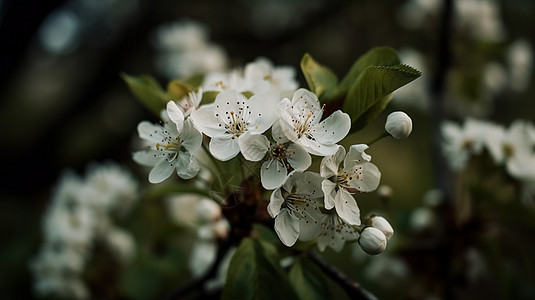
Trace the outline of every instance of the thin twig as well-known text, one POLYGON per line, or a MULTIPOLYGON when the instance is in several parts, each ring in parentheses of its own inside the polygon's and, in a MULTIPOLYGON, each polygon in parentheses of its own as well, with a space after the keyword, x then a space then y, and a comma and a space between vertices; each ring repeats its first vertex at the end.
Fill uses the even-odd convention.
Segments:
POLYGON ((310 249, 307 253, 309 258, 311 258, 327 275, 335 280, 341 286, 351 299, 362 300, 378 300, 378 298, 370 292, 360 285, 360 283, 356 282, 350 278, 343 272, 335 266, 310 249))

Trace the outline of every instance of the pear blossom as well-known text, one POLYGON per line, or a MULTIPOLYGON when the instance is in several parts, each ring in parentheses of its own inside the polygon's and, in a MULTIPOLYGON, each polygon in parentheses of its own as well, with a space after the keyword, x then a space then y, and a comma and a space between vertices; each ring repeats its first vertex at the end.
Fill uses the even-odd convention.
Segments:
POLYGON ((325 209, 331 209, 335 206, 337 212, 340 217, 352 225, 360 225, 360 211, 355 200, 351 194, 359 192, 370 192, 376 189, 379 184, 381 174, 377 167, 370 162, 371 157, 364 152, 368 147, 365 143, 351 146, 347 156, 345 149, 340 145, 337 151, 334 155, 323 157, 320 167, 320 174, 323 179, 322 184, 322 189, 325 195, 325 209), (343 165, 340 169, 339 165, 343 160, 343 165))
POLYGON ((329 214, 324 214, 322 220, 321 225, 323 226, 323 230, 317 239, 317 244, 320 251, 324 251, 327 246, 331 247, 335 252, 340 252, 344 245, 346 241, 352 241, 358 239, 359 235, 358 231, 345 221, 346 220, 341 219, 334 211, 329 214))
POLYGON ((347 135, 351 126, 351 120, 349 115, 340 111, 336 111, 324 120, 320 122, 323 113, 321 105, 316 95, 305 89, 300 89, 295 92, 291 101, 287 97, 279 102, 278 106, 280 118, 278 122, 274 124, 274 127, 280 126, 280 130, 286 135, 289 140, 302 146, 311 154, 321 156, 332 155, 337 151, 338 147, 337 143, 347 135))
POLYGON ((323 203, 323 193, 321 189, 321 178, 318 173, 308 172, 303 173, 294 171, 288 178, 283 185, 272 192, 267 209, 271 217, 275 218, 275 231, 285 246, 289 247, 295 244, 298 238, 305 241, 315 239, 322 231, 321 221, 322 215, 320 208, 323 203))
POLYGON ((494 135, 492 140, 486 140, 485 144, 494 160, 498 164, 505 163, 508 173, 512 176, 518 179, 522 179, 532 176, 535 178, 535 171, 533 171, 533 164, 529 163, 535 161, 535 152, 533 148, 535 145, 535 127, 532 123, 522 120, 515 120, 506 131, 503 127, 498 127, 494 135))
POLYGON ((441 131, 443 138, 442 149, 451 168, 456 171, 460 171, 464 169, 471 155, 478 154, 482 152, 484 145, 485 139, 493 139, 494 131, 492 127, 487 123, 471 118, 467 118, 462 127, 455 123, 451 122, 446 122, 441 125, 441 131))
POLYGON ((274 121, 275 117, 275 110, 269 96, 265 95, 255 95, 248 99, 242 94, 234 90, 227 90, 218 94, 213 104, 203 106, 192 114, 191 118, 198 129, 211 138, 209 148, 212 155, 223 162, 231 159, 240 153, 240 145, 239 140, 245 133, 254 134, 261 134, 270 128, 274 121))
POLYGON ((403 139, 409 136, 412 131, 412 121, 410 117, 405 113, 400 111, 396 111, 388 115, 385 125, 386 132, 396 139, 403 139))
POLYGON ((176 102, 178 106, 182 111, 184 115, 185 118, 189 117, 193 111, 197 110, 199 107, 200 103, 202 99, 203 91, 200 87, 197 91, 192 91, 182 98, 176 102))
POLYGON ((362 249, 367 253, 371 255, 376 255, 382 253, 386 248, 387 243, 387 239, 384 233, 380 230, 374 227, 365 227, 361 233, 358 242, 362 249))
POLYGON ((164 124, 153 124, 147 121, 141 122, 138 126, 139 136, 150 143, 148 149, 135 152, 132 158, 137 162, 143 165, 154 167, 149 174, 149 182, 154 183, 158 183, 163 181, 169 177, 175 171, 182 179, 189 179, 195 176, 199 171, 199 165, 193 154, 200 148, 202 140, 202 135, 194 127, 190 118, 184 121, 184 115, 175 102, 170 101, 167 105, 167 111, 162 112, 161 117, 164 124))
POLYGON ((311 164, 311 158, 308 152, 302 146, 290 142, 282 132, 278 131, 273 128, 272 131, 273 142, 270 142, 267 137, 263 135, 245 134, 239 141, 243 156, 248 160, 253 161, 259 161, 266 156, 266 152, 270 157, 262 164, 260 172, 262 186, 268 190, 274 189, 282 185, 286 179, 289 173, 293 170, 302 171, 306 171, 311 164))
POLYGON ((271 61, 263 57, 259 57, 254 61, 246 64, 243 70, 239 69, 235 69, 225 73, 224 72, 212 73, 206 74, 202 86, 206 91, 221 91, 233 89, 239 92, 249 92, 255 94, 268 94, 273 95, 276 101, 285 97, 289 97, 294 93, 298 86, 296 78, 296 72, 293 67, 285 66, 274 66, 271 61))

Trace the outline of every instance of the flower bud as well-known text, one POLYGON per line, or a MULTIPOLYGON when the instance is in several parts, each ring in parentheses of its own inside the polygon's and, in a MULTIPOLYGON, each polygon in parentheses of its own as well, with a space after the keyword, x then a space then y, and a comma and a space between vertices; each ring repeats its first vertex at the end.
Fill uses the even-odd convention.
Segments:
POLYGON ((376 255, 382 253, 386 248, 387 243, 387 239, 385 235, 382 231, 374 227, 366 227, 362 232, 358 241, 362 249, 367 253, 371 255, 376 255))
POLYGON ((375 216, 371 218, 370 223, 371 221, 371 226, 376 228, 380 230, 385 236, 387 240, 391 238, 393 236, 394 232, 393 228, 385 218, 379 216, 375 216))
POLYGON ((410 117, 405 113, 400 111, 396 111, 388 115, 385 126, 385 130, 393 137, 396 139, 403 139, 409 136, 412 131, 412 121, 410 117))

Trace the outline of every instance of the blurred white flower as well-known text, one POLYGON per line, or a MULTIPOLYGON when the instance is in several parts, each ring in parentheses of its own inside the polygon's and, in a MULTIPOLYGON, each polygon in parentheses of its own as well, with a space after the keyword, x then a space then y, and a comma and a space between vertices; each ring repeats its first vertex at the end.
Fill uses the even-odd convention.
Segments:
POLYGON ((184 20, 159 27, 155 34, 154 43, 160 52, 156 60, 156 64, 159 70, 169 78, 187 79, 189 77, 200 74, 223 71, 227 68, 228 59, 223 49, 219 46, 209 42, 208 35, 206 27, 199 23, 194 21, 184 20))
POLYGON ((409 225, 412 230, 416 232, 420 232, 427 231, 433 228, 437 223, 437 218, 433 210, 427 207, 419 207, 411 212, 409 219, 409 225))
POLYGON ((441 128, 442 138, 443 138, 442 149, 452 170, 457 171, 462 171, 465 167, 469 159, 472 155, 479 154, 482 152, 485 140, 492 140, 495 133, 494 127, 485 122, 470 118, 467 118, 462 127, 455 123, 447 121, 442 124, 441 128))
POLYGON ((493 0, 463 0, 463 1, 454 1, 454 22, 461 28, 468 31, 473 37, 483 41, 496 42, 502 41, 505 37, 505 29, 501 20, 500 9, 497 2, 493 0))
POLYGON ((521 92, 527 89, 532 79, 533 60, 534 62, 532 45, 526 39, 518 39, 509 46, 506 54, 506 58, 508 63, 510 79, 510 84, 512 91, 521 92))

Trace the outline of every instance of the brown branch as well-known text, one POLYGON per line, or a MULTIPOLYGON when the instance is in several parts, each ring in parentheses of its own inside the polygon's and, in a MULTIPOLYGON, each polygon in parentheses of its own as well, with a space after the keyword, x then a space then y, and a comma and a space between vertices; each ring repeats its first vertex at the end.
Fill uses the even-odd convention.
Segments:
POLYGON ((343 272, 314 251, 310 250, 307 253, 308 257, 318 265, 324 273, 336 281, 341 286, 351 299, 362 300, 378 300, 378 298, 370 292, 360 285, 360 283, 356 282, 350 278, 343 272))

